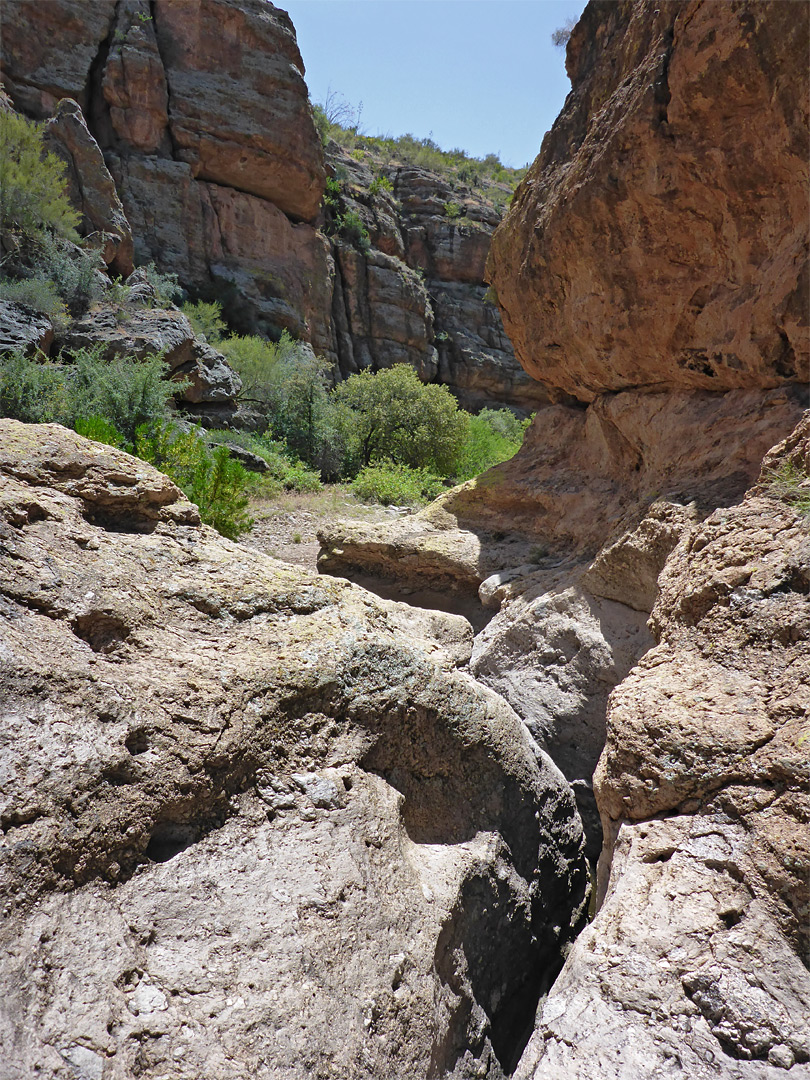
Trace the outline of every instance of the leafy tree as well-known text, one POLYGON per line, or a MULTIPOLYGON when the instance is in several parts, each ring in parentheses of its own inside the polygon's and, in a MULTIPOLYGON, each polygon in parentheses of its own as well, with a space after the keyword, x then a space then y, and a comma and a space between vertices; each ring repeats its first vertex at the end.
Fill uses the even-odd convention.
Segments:
POLYGON ((182 312, 189 320, 195 333, 204 336, 209 343, 216 344, 221 341, 227 330, 226 324, 222 317, 222 305, 215 301, 209 303, 200 300, 195 302, 186 301, 181 307, 182 312))
POLYGON ((342 413, 342 422, 363 466, 384 460, 419 468, 425 468, 438 475, 446 476, 453 473, 467 432, 468 416, 461 411, 451 393, 443 386, 422 384, 413 368, 406 365, 398 365, 373 374, 366 371, 351 376, 333 391, 332 398, 342 413))

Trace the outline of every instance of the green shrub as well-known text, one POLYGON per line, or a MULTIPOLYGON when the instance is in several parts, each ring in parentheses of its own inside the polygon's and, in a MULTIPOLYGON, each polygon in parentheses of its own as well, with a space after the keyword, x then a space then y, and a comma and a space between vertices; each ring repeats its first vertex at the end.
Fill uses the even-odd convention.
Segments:
POLYGON ((143 425, 162 421, 166 416, 170 400, 185 385, 168 379, 168 367, 161 354, 150 355, 141 360, 129 357, 103 358, 98 350, 80 350, 76 355, 69 371, 71 394, 71 415, 68 422, 73 425, 78 417, 97 415, 105 418, 119 431, 130 446, 135 444, 136 430, 143 425))
POLYGON ((313 492, 321 490, 323 485, 318 475, 299 460, 291 458, 284 445, 270 436, 232 430, 208 430, 205 435, 208 441, 222 444, 231 443, 239 446, 263 458, 268 466, 268 473, 261 474, 263 482, 267 478, 277 483, 269 485, 277 490, 283 489, 301 492, 313 492))
POLYGON ((454 473, 468 430, 468 415, 458 409, 456 400, 445 386, 422 383, 414 369, 407 365, 398 365, 373 374, 367 371, 351 376, 333 391, 332 398, 343 411, 342 426, 361 466, 387 460, 417 468, 425 468, 435 475, 448 476, 454 473))
POLYGON ((216 301, 209 303, 200 300, 193 303, 187 301, 180 307, 183 313, 189 320, 196 335, 203 335, 210 344, 218 344, 227 332, 227 326, 222 317, 222 305, 216 301))
POLYGON ((75 422, 74 429, 79 435, 113 447, 125 449, 126 445, 123 435, 107 420, 99 416, 90 416, 86 418, 79 417, 75 422))
POLYGON ((459 480, 471 479, 495 465, 512 457, 520 447, 529 420, 521 421, 508 410, 485 410, 469 418, 468 430, 464 445, 459 457, 456 475, 459 480))
POLYGON ((0 415, 28 423, 66 422, 66 417, 70 410, 70 392, 64 366, 31 358, 19 351, 0 355, 0 415))
POLYGON ((222 445, 210 453, 197 431, 185 431, 170 422, 139 426, 136 433, 135 450, 138 456, 167 474, 199 509, 202 521, 212 526, 224 536, 234 539, 252 527, 253 521, 246 512, 249 501, 249 492, 254 486, 254 480, 239 462, 230 457, 226 448, 222 445))
POLYGON ((334 231, 342 238, 363 252, 367 252, 371 246, 369 233, 357 211, 350 210, 336 216, 334 222, 334 231))
POLYGON ((307 346, 293 340, 285 330, 277 344, 258 337, 231 337, 219 343, 219 347, 243 381, 242 399, 257 403, 266 418, 267 429, 285 442, 291 453, 311 465, 316 465, 323 449, 328 446, 330 435, 324 423, 328 405, 326 379, 329 366, 327 362, 315 356, 307 346))
POLYGON ((462 206, 456 202, 451 201, 444 204, 444 210, 445 216, 451 219, 455 219, 461 217, 463 212, 462 206))
POLYGON ((164 273, 158 270, 155 263, 151 262, 142 266, 148 282, 155 292, 155 308, 168 308, 181 298, 183 291, 178 282, 177 274, 171 273, 164 273))
POLYGON ((0 110, 0 228, 4 232, 28 238, 45 236, 49 230, 65 238, 77 240, 76 229, 81 218, 71 205, 65 192, 65 164, 52 153, 43 155, 42 127, 14 112, 0 110))
POLYGON ((71 315, 78 317, 86 313, 92 302, 99 297, 100 287, 97 272, 104 266, 99 253, 87 252, 51 237, 44 237, 38 246, 38 251, 33 260, 36 274, 53 282, 57 291, 67 305, 71 315))
POLYGON ((376 195, 383 191, 391 193, 394 189, 393 183, 386 177, 382 176, 377 176, 371 183, 369 187, 369 194, 376 195))
POLYGON ((361 500, 386 505, 415 505, 422 504, 436 497, 443 489, 442 480, 425 469, 411 467, 391 462, 381 462, 362 469, 350 486, 351 491, 361 500))
POLYGON ((0 298, 26 306, 46 316, 57 331, 65 330, 69 323, 69 312, 53 281, 41 276, 12 281, 7 279, 0 282, 0 298))

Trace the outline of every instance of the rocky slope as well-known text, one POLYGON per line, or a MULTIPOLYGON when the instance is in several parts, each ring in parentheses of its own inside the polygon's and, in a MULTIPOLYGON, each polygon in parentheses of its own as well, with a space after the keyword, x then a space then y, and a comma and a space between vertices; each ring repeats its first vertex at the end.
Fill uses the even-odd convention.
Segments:
POLYGON ((3 1003, 0 1007, 0 1077, 159 1077, 439 1076, 499 1078, 512 1068, 530 1027, 539 994, 559 970, 559 947, 581 921, 587 890, 581 828, 568 786, 504 701, 452 667, 464 657, 464 620, 435 616, 417 623, 355 586, 307 573, 217 537, 165 477, 140 461, 52 425, 40 428, 0 421, 2 762, 3 1003))
MULTIPOLYGON (((501 217, 490 202, 425 170, 393 166, 383 172, 394 182, 393 194, 371 190, 373 172, 333 143, 328 165, 311 114, 294 29, 286 13, 263 0, 207 0, 189 7, 166 0, 117 0, 91 5, 75 0, 8 0, 3 9, 2 78, 16 107, 35 117, 49 117, 61 99, 77 101, 107 165, 126 215, 122 228, 88 217, 104 237, 113 271, 127 275, 134 250, 137 263, 154 262, 198 296, 220 299, 237 330, 278 336, 285 328, 332 361, 337 379, 367 366, 375 369, 401 362, 412 363, 424 379, 447 383, 468 409, 506 402, 528 413, 546 396, 517 362, 495 305, 485 300, 484 267, 492 232, 501 217), (328 223, 321 206, 327 172, 346 179, 345 204, 371 225, 372 248, 366 251, 326 232, 328 223), (447 217, 447 203, 460 207, 459 220, 447 217)), ((69 160, 84 204, 98 174, 86 152, 69 160)))

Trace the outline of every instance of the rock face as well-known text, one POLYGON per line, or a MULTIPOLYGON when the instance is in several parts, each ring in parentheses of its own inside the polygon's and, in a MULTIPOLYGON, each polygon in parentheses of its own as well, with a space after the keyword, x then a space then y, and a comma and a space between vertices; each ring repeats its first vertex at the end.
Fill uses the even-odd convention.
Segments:
POLYGON ((69 0, 15 0, 4 8, 2 76, 17 107, 37 117, 48 116, 65 96, 80 102, 96 146, 75 110, 63 105, 55 134, 71 169, 81 210, 98 234, 105 257, 124 277, 131 270, 132 242, 137 263, 153 262, 197 296, 220 300, 236 330, 276 337, 285 329, 333 362, 336 380, 367 367, 375 370, 401 362, 413 365, 424 380, 445 382, 468 409, 507 404, 528 413, 548 397, 517 362, 495 304, 489 301, 483 275, 491 237, 501 215, 490 202, 423 169, 394 165, 374 168, 394 190, 375 190, 372 169, 331 143, 328 171, 345 179, 344 206, 358 215, 371 234, 371 249, 362 251, 336 234, 327 240, 321 202, 326 178, 323 149, 309 109, 303 65, 288 15, 265 0, 153 0, 131 0, 89 5, 69 0), (133 238, 92 211, 98 201, 88 177, 107 177, 98 146, 113 177, 133 238), (43 53, 31 43, 49 41, 43 53))
POLYGON ((0 933, 4 992, 0 1015, 4 1076, 183 1077, 441 1076, 502 1078, 514 1066, 541 992, 558 970, 558 947, 578 924, 587 890, 581 829, 568 786, 503 699, 453 669, 463 635, 442 619, 410 629, 401 605, 386 605, 354 585, 308 574, 217 537, 167 479, 142 462, 53 425, 37 428, 2 420, 0 433, 3 779, 0 887, 6 900, 0 933))
POLYGON ((80 226, 81 235, 98 237, 98 245, 111 271, 121 277, 128 277, 133 271, 133 242, 130 228, 113 182, 98 146, 88 129, 79 105, 70 98, 62 98, 45 128, 45 145, 65 161, 67 169, 68 192, 72 202, 82 215, 80 226))
POLYGON ((492 234, 502 215, 493 204, 461 183, 453 183, 425 169, 374 160, 359 162, 335 143, 330 143, 326 162, 341 184, 340 207, 356 215, 369 234, 370 250, 359 250, 337 237, 333 240, 336 275, 333 302, 334 353, 343 377, 365 368, 378 369, 401 361, 413 365, 425 381, 438 381, 449 386, 464 408, 475 411, 505 403, 527 412, 548 401, 545 391, 520 366, 484 282, 486 261, 492 234), (374 188, 381 178, 387 181, 391 191, 374 188))
POLYGON ((808 20, 791 6, 778 3, 723 5, 695 1, 654 5, 646 2, 592 3, 572 34, 566 62, 574 89, 516 196, 508 217, 493 242, 490 270, 501 303, 506 328, 526 369, 547 385, 587 403, 600 394, 633 388, 724 391, 734 388, 767 388, 808 378, 807 295, 807 238, 808 120, 806 96, 794 92, 807 78, 808 20))
POLYGON ((808 670, 810 559, 806 512, 794 503, 801 489, 778 479, 786 461, 805 478, 810 464, 810 417, 766 459, 761 482, 743 502, 687 529, 664 569, 651 622, 658 643, 610 697, 607 744, 594 780, 607 841, 600 873, 606 897, 594 924, 580 937, 549 999, 517 1075, 526 1079, 665 1075, 674 1062, 689 1077, 769 1077, 810 1075, 810 984, 807 910, 810 899, 810 768, 805 739, 810 705, 808 670))

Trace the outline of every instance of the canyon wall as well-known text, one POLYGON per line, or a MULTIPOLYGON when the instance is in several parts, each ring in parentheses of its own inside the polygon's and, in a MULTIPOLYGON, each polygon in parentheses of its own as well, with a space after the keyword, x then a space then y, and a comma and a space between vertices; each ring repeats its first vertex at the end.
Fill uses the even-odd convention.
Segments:
POLYGON ((548 393, 517 456, 390 528, 345 522, 323 532, 320 566, 332 573, 372 572, 416 588, 475 595, 495 614, 475 640, 469 669, 506 698, 573 785, 594 857, 600 849, 598 910, 538 1014, 537 1027, 515 1074, 523 1080, 610 1080, 673 1075, 751 1080, 810 1075, 807 919, 810 854, 806 721, 810 708, 805 675, 810 547, 807 540, 808 274, 808 11, 787 3, 591 2, 572 33, 566 57, 573 90, 493 239, 488 266, 517 357, 548 393))
MULTIPOLYGON (((284 328, 330 360, 337 379, 364 368, 378 369, 399 362, 413 363, 424 380, 445 382, 468 409, 507 403, 527 413, 547 397, 517 362, 495 305, 485 299, 484 266, 492 233, 501 216, 490 202, 425 170, 396 167, 377 170, 393 182, 393 195, 372 190, 373 172, 333 143, 328 163, 314 124, 294 29, 286 13, 263 0, 154 0, 113 0, 93 5, 75 0, 7 0, 2 10, 2 79, 16 107, 34 117, 47 119, 65 97, 77 101, 112 175, 132 234, 112 270, 125 274, 135 260, 178 275, 180 283, 198 297, 221 300, 235 329, 277 338, 284 328), (326 234, 321 202, 327 175, 347 178, 344 203, 370 225, 370 250, 326 234), (461 207, 458 221, 446 216, 448 202, 461 207)), ((73 176, 81 165, 71 158, 73 176)))

